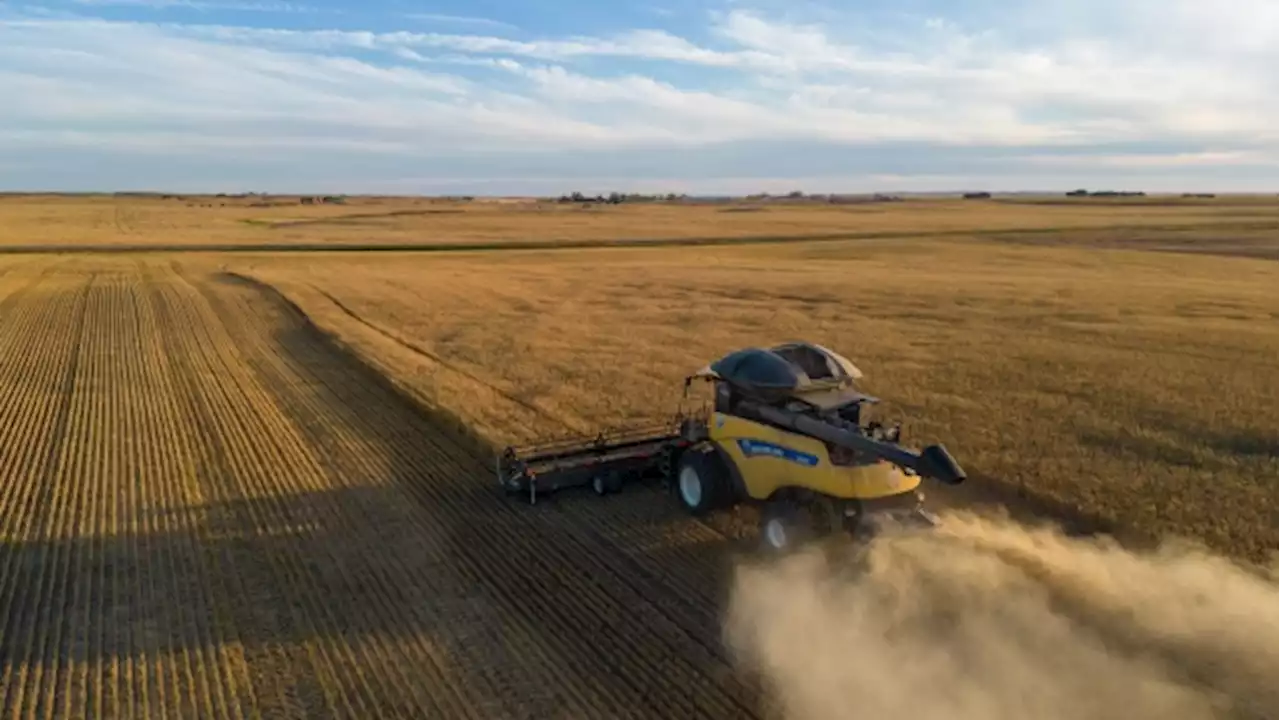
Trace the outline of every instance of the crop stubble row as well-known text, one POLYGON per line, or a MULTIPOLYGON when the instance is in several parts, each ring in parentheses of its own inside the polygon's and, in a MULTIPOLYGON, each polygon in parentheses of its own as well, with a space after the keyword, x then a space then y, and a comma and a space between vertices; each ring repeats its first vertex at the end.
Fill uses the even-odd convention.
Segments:
POLYGON ((476 458, 316 336, 289 307, 245 283, 165 265, 112 266, 98 270, 49 267, 4 278, 11 292, 0 298, 0 515, 5 543, 1 563, 0 711, 10 718, 81 717, 741 717, 755 712, 755 691, 736 676, 720 648, 716 607, 721 566, 698 551, 715 537, 706 527, 665 514, 656 495, 640 491, 627 498, 558 502, 530 508, 501 498, 476 458))

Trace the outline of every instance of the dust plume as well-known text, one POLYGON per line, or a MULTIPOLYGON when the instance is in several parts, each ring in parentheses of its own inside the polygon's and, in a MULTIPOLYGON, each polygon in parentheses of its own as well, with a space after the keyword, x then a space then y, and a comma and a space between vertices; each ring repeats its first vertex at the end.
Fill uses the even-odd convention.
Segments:
POLYGON ((849 559, 816 552, 738 568, 725 629, 728 643, 742 665, 761 679, 781 717, 798 720, 849 718, 931 720, 1047 720, 1089 718, 1184 720, 1214 717, 1277 717, 1278 593, 1274 561, 1269 572, 1245 568, 1195 548, 1169 547, 1147 553, 1132 552, 1106 540, 1069 538, 1049 528, 1027 528, 1008 521, 955 513, 945 517, 942 527, 931 533, 885 535, 849 559))

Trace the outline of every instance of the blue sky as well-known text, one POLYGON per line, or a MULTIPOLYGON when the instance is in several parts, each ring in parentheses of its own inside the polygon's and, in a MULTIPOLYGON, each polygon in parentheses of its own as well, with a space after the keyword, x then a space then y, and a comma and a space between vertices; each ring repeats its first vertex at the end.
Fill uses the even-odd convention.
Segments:
POLYGON ((824 0, 645 0, 623 4, 569 0, 368 0, 0 0, 0 189, 534 194, 623 191, 715 193, 768 191, 1057 190, 1079 187, 1149 190, 1276 191, 1280 164, 1277 157, 1277 3, 1273 0, 1234 0, 1218 4, 1180 0, 901 0, 891 3, 824 0))

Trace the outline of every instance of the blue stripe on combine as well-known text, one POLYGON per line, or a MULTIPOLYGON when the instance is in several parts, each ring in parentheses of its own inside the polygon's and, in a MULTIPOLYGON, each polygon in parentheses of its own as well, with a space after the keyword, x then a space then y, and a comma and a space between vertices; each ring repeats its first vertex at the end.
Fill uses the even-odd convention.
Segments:
POLYGON ((765 441, 745 438, 739 438, 736 443, 746 457, 765 456, 775 457, 808 467, 815 467, 818 463, 818 457, 814 455, 765 441))

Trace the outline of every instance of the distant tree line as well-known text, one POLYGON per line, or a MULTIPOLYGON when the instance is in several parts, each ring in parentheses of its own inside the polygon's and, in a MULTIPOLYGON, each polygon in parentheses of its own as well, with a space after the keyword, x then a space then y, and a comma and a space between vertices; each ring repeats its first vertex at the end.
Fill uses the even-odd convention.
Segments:
POLYGON ((612 204, 655 202, 673 202, 685 199, 687 195, 671 193, 664 194, 655 194, 625 193, 612 192, 607 195, 589 196, 576 191, 556 198, 559 203, 589 203, 612 204))
POLYGON ((1114 191, 1110 190, 1090 191, 1086 189, 1075 189, 1064 194, 1069 197, 1145 197, 1146 193, 1142 191, 1114 191))
POLYGON ((599 194, 592 196, 577 191, 557 197, 555 201, 559 203, 592 204, 608 204, 674 202, 695 200, 700 203, 733 202, 744 201, 762 203, 832 203, 895 202, 903 200, 900 196, 882 194, 860 195, 834 194, 807 194, 801 191, 793 191, 780 195, 765 193, 759 193, 742 196, 692 196, 683 193, 651 194, 611 192, 607 195, 599 194))
MULTIPOLYGON (((342 195, 301 196, 279 195, 273 196, 267 193, 246 192, 236 193, 218 192, 212 197, 219 201, 218 206, 225 206, 227 200, 252 200, 246 206, 253 207, 266 207, 285 206, 297 204, 308 205, 322 204, 331 205, 345 204, 348 196, 342 195)), ((207 196, 199 194, 191 195, 134 191, 113 192, 116 197, 159 198, 163 200, 189 201, 188 206, 214 207, 212 204, 192 201, 207 196)))

